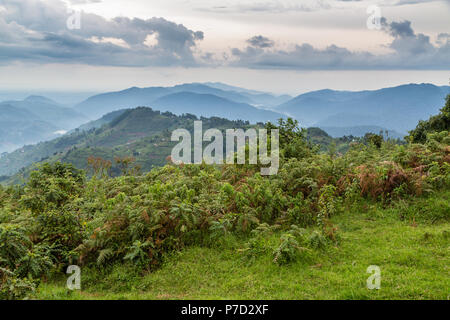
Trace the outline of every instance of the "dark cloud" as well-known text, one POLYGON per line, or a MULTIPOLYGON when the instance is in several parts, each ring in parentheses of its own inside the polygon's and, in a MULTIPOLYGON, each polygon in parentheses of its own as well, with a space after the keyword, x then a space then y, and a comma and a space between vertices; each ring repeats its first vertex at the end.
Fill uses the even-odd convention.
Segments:
POLYGON ((414 36, 414 32, 412 28, 411 27, 411 22, 409 21, 397 22, 393 22, 389 24, 386 23, 386 19, 383 19, 383 24, 384 24, 389 27, 388 28, 388 29, 392 36, 397 37, 410 37, 414 36))
POLYGON ((201 63, 194 55, 196 43, 204 38, 203 32, 191 30, 182 25, 171 22, 162 18, 143 19, 120 17, 109 20, 95 14, 81 13, 80 18, 80 29, 70 30, 67 26, 67 19, 75 13, 69 10, 64 2, 57 0, 44 1, 32 0, 25 1, 11 0, 3 0, 1 5, 5 8, 0 11, 0 61, 4 63, 16 60, 23 60, 43 62, 71 62, 101 65, 138 66, 154 65, 163 66, 173 65, 194 66, 201 63), (145 43, 148 36, 154 36, 154 42, 151 46, 145 43))
POLYGON ((385 45, 393 51, 389 54, 377 55, 367 52, 358 52, 334 45, 321 49, 315 48, 310 44, 295 44, 288 50, 282 50, 276 46, 274 41, 262 35, 257 35, 247 40, 245 48, 235 48, 228 52, 222 54, 220 60, 216 60, 213 54, 199 51, 196 44, 204 38, 203 32, 191 30, 182 25, 160 18, 143 19, 119 17, 109 20, 94 14, 81 13, 81 29, 71 30, 67 29, 67 20, 73 12, 69 11, 65 3, 59 0, 38 1, 2 0, 0 12, 0 64, 7 64, 16 61, 27 61, 41 63, 76 63, 96 65, 127 66, 185 66, 228 65, 251 68, 330 70, 359 69, 371 70, 376 69, 448 69, 450 65, 450 38, 448 34, 439 35, 436 43, 432 43, 428 36, 414 31, 410 21, 392 22, 382 19, 383 31, 392 36, 392 41, 385 45))
MULTIPOLYGON (((356 69, 365 70, 388 69, 448 69, 450 65, 450 39, 448 34, 441 34, 438 38, 436 45, 432 44, 429 37, 421 33, 416 34, 412 28, 410 21, 388 23, 386 19, 382 17, 381 21, 384 31, 393 37, 393 41, 386 46, 393 50, 391 54, 377 55, 366 52, 355 52, 332 44, 324 49, 318 49, 309 44, 296 45, 290 50, 282 50, 272 47, 261 47, 250 45, 243 49, 234 48, 231 52, 235 59, 233 65, 252 68, 268 68, 319 70, 349 70, 356 69)), ((268 41, 271 39, 260 36, 268 41)))
POLYGON ((258 48, 269 48, 274 46, 274 41, 273 41, 266 37, 259 35, 260 36, 255 36, 247 40, 247 44, 248 43, 252 46, 258 48))
POLYGON ((398 54, 404 57, 417 57, 421 55, 427 55, 429 58, 438 53, 440 48, 433 45, 430 41, 430 37, 420 33, 416 35, 412 28, 410 21, 396 22, 387 23, 386 19, 384 17, 381 22, 385 31, 395 38, 389 46, 391 48, 398 54))

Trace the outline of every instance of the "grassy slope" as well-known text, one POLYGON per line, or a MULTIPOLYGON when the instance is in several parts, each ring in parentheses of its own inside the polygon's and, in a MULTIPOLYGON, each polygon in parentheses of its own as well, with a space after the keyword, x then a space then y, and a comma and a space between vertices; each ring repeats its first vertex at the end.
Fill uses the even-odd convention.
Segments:
MULTIPOLYGON (((349 211, 333 218, 333 222, 339 227, 341 242, 338 247, 329 247, 323 251, 313 252, 290 265, 280 267, 273 263, 270 255, 258 257, 252 263, 244 259, 238 249, 243 247, 246 239, 228 238, 215 248, 191 247, 168 258, 160 270, 141 276, 125 266, 116 266, 112 272, 103 274, 92 270, 82 270, 82 291, 71 292, 65 289, 65 277, 40 285, 36 298, 41 299, 448 299, 450 292, 450 229, 449 214, 450 192, 448 191, 428 199, 417 199, 410 208, 417 212, 421 208, 443 215, 444 219, 432 224, 429 218, 413 218, 399 206, 393 209, 382 209, 366 205, 366 210, 349 211), (370 290, 366 289, 366 280, 370 275, 365 271, 369 265, 378 265, 381 269, 381 290, 370 290)), ((273 235, 273 241, 278 241, 277 235, 273 235)))

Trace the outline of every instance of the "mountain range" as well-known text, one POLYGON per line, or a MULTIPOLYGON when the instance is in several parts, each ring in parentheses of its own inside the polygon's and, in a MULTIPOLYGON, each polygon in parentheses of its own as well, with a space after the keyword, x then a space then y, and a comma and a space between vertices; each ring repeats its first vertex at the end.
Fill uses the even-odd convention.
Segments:
POLYGON ((41 96, 30 96, 23 100, 14 100, 4 101, 0 103, 0 153, 5 152, 12 151, 26 144, 30 144, 51 139, 66 132, 66 130, 74 128, 87 121, 88 118, 71 108, 64 107, 52 100, 41 96))
POLYGON ((363 127, 373 130, 387 130, 399 138, 415 127, 418 121, 427 119, 430 115, 438 113, 446 95, 450 93, 450 86, 436 86, 432 84, 410 84, 376 90, 356 91, 339 91, 327 89, 305 93, 292 98, 287 95, 278 96, 262 92, 245 89, 220 83, 201 83, 186 84, 169 87, 130 88, 122 91, 105 93, 93 96, 73 108, 95 120, 108 112, 120 109, 141 106, 149 106, 157 110, 174 112, 175 114, 190 113, 200 116, 217 116, 232 119, 248 120, 253 123, 261 121, 275 121, 282 117, 290 116, 298 120, 303 127, 313 126, 323 128, 345 128, 344 131, 359 136, 363 127))
POLYGON ((356 91, 339 91, 327 89, 301 94, 293 98, 288 95, 276 95, 215 82, 182 84, 170 87, 152 87, 142 88, 134 87, 119 91, 96 94, 70 107, 64 105, 42 96, 33 95, 23 100, 9 100, 0 102, 0 153, 10 152, 23 146, 49 140, 76 128, 83 130, 99 127, 121 114, 122 110, 143 106, 164 112, 169 111, 177 115, 190 113, 200 117, 220 117, 232 120, 246 120, 252 123, 271 121, 276 122, 279 118, 291 116, 297 119, 302 127, 320 127, 333 137, 345 135, 362 136, 367 132, 388 131, 389 137, 400 138, 415 126, 419 120, 426 120, 431 114, 436 114, 443 104, 444 98, 450 91, 450 86, 437 86, 430 84, 410 84, 376 90, 356 91))
POLYGON ((302 94, 287 102, 277 106, 274 110, 284 113, 297 119, 305 126, 332 127, 377 126, 404 134, 413 129, 419 120, 426 120, 432 115, 437 113, 443 105, 445 96, 450 93, 450 86, 441 87, 430 84, 408 84, 405 85, 377 90, 353 92, 349 91, 321 90, 302 94))
POLYGON ((176 114, 190 113, 200 116, 211 116, 226 117, 230 119, 234 119, 247 120, 252 122, 267 121, 274 121, 285 116, 277 112, 264 110, 254 106, 266 101, 272 102, 277 97, 270 94, 261 95, 261 94, 246 92, 228 91, 209 86, 204 84, 193 83, 191 84, 184 84, 171 87, 156 87, 140 88, 134 87, 121 91, 105 93, 93 96, 74 106, 74 109, 86 115, 92 119, 96 119, 109 112, 125 108, 134 108, 140 106, 146 106, 163 111, 170 111, 176 114))

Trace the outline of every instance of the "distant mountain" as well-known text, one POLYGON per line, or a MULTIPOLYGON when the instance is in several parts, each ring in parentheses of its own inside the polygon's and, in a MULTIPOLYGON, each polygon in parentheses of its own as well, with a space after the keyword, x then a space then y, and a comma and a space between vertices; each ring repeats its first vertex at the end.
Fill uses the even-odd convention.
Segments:
POLYGON ((0 103, 0 105, 7 104, 22 109, 26 110, 37 116, 42 120, 50 123, 64 130, 69 130, 78 126, 83 123, 87 122, 89 120, 84 115, 70 108, 65 107, 48 98, 41 96, 32 95, 21 101, 5 101, 0 103))
POLYGON ((260 94, 264 94, 265 92, 260 91, 256 90, 246 89, 241 87, 229 85, 224 83, 218 82, 205 82, 204 85, 226 91, 234 91, 240 93, 244 93, 256 95, 260 94))
POLYGON ((392 130, 377 126, 373 126, 367 125, 369 126, 361 126, 339 127, 327 127, 325 126, 319 127, 323 130, 331 136, 331 137, 336 138, 346 136, 363 137, 366 133, 370 133, 379 134, 381 131, 385 137, 385 138, 402 139, 405 135, 392 130), (386 133, 387 131, 387 137, 386 133))
POLYGON ((12 151, 25 144, 34 143, 43 140, 50 139, 56 137, 55 132, 59 129, 50 123, 43 121, 36 115, 24 109, 18 108, 10 104, 2 103, 4 104, 0 104, 0 153, 12 151))
POLYGON ((187 92, 201 94, 208 94, 223 98, 234 102, 251 104, 255 102, 251 98, 246 95, 241 93, 242 92, 224 90, 216 88, 199 83, 193 83, 187 84, 177 85, 169 89, 172 93, 176 93, 187 92))
POLYGON ((133 107, 148 105, 155 100, 165 95, 170 94, 169 88, 159 87, 142 88, 132 87, 121 91, 104 93, 95 95, 76 105, 74 109, 86 115, 92 119, 97 119, 110 112, 122 109, 135 108, 133 107))
POLYGON ((57 103, 53 100, 43 96, 35 95, 31 95, 24 99, 23 102, 34 103, 46 104, 53 105, 57 105, 57 103))
POLYGON ((244 103, 239 103, 210 94, 200 94, 189 92, 181 92, 162 97, 153 102, 151 106, 162 111, 169 111, 177 114, 190 113, 198 116, 209 117, 215 116, 225 118, 232 120, 247 120, 253 123, 270 121, 275 123, 278 119, 286 117, 282 114, 271 111, 259 109, 244 103))
MULTIPOLYGON (((272 105, 277 105, 289 99, 289 96, 276 97, 270 94, 262 93, 251 93, 247 92, 243 88, 241 92, 234 90, 224 90, 203 84, 199 83, 193 83, 189 84, 184 84, 171 87, 156 87, 140 88, 134 87, 121 91, 105 93, 93 96, 75 106, 75 110, 87 115, 92 119, 97 119, 105 114, 109 112, 126 108, 134 108, 138 106, 154 106, 157 100, 166 96, 185 92, 198 94, 213 95, 231 102, 245 104, 252 107, 264 105, 264 107, 269 107, 272 105)), ((195 109, 184 111, 194 114, 198 114, 195 109)), ((242 120, 259 121, 251 117, 242 120)), ((232 114, 233 119, 239 118, 239 114, 232 114)), ((216 110, 217 106, 211 105, 211 110, 216 110)))
POLYGON ((33 89, 25 91, 15 90, 9 90, 7 91, 0 89, 0 101, 15 100, 23 100, 27 97, 32 96, 45 97, 55 101, 60 105, 67 107, 71 107, 76 104, 80 102, 97 93, 98 92, 88 92, 66 91, 57 91, 39 90, 33 89))
POLYGON ((362 91, 358 92, 326 90, 315 91, 303 94, 279 106, 275 110, 285 113, 298 119, 302 126, 337 127, 364 126, 377 126, 394 130, 402 134, 414 128, 419 120, 427 119, 431 114, 436 114, 443 104, 445 96, 450 92, 450 87, 446 86, 439 87, 431 84, 409 84, 400 86, 371 91, 362 91))
POLYGON ((233 91, 241 94, 245 96, 250 100, 252 105, 258 105, 264 107, 272 107, 277 106, 288 101, 293 98, 289 95, 275 95, 268 93, 254 90, 250 90, 217 82, 207 82, 203 84, 208 86, 226 91, 233 91))
POLYGON ((382 122, 384 117, 380 116, 363 114, 341 113, 337 113, 326 117, 323 119, 315 123, 316 126, 321 127, 331 127, 335 126, 342 127, 352 127, 356 124, 363 124, 378 122, 382 122))
POLYGON ((18 148, 26 144, 31 144, 57 137, 60 133, 73 128, 88 120, 87 118, 70 108, 63 107, 52 100, 42 96, 31 96, 21 101, 15 101, 15 100, 0 102, 0 152, 8 152, 18 148))

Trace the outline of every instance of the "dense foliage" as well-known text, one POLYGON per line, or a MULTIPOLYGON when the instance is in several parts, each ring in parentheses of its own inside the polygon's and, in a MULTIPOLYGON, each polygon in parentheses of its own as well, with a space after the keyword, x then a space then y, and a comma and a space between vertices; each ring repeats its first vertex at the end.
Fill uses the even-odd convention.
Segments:
MULTIPOLYGON (((0 188, 0 299, 14 299, 27 297, 48 273, 61 271, 70 264, 95 265, 101 269, 117 263, 131 264, 143 271, 151 271, 160 264, 165 254, 193 244, 208 246, 221 241, 228 232, 248 239, 247 246, 241 250, 250 259, 263 252, 271 252, 275 264, 282 265, 306 255, 313 250, 321 250, 330 245, 339 245, 339 232, 329 219, 348 208, 369 202, 380 202, 387 206, 399 201, 450 188, 450 133, 445 131, 428 135, 425 143, 400 145, 377 138, 368 138, 366 143, 352 142, 349 151, 342 155, 332 150, 324 152, 306 140, 304 130, 300 130, 296 121, 288 120, 267 127, 280 129, 281 162, 278 175, 262 177, 257 166, 243 165, 175 165, 171 163, 142 174, 132 169, 132 158, 116 160, 122 165, 122 176, 112 178, 106 172, 110 162, 91 158, 95 173, 88 177, 72 165, 59 162, 45 164, 32 173, 25 186, 0 188), (275 230, 282 231, 277 245, 266 243, 264 235, 275 230), (316 224, 317 231, 308 231, 305 227, 316 224)), ((449 220, 450 211, 447 205, 437 218, 449 220)))
POLYGON ((431 117, 426 121, 420 121, 415 129, 411 131, 409 137, 412 142, 418 143, 422 143, 426 141, 428 133, 434 133, 444 131, 450 131, 450 95, 447 95, 446 100, 445 106, 442 107, 439 114, 431 117))

